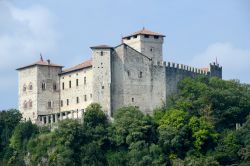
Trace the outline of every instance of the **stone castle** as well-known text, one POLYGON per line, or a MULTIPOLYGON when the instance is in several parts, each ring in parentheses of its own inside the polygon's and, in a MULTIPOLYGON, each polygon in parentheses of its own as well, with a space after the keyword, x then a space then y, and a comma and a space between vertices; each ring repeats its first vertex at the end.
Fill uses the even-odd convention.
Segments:
POLYGON ((91 47, 92 51, 92 58, 82 63, 67 69, 63 69, 63 66, 52 63, 50 60, 45 60, 41 57, 40 61, 34 63, 23 67, 18 68, 19 86, 19 109, 23 116, 23 120, 30 120, 34 123, 43 125, 57 122, 59 120, 70 118, 76 119, 81 118, 86 107, 93 102, 100 103, 104 112, 108 117, 112 117, 114 111, 121 107, 130 105, 139 107, 142 112, 150 114, 154 108, 162 106, 167 100, 169 96, 177 92, 177 83, 182 79, 186 77, 194 77, 198 75, 215 76, 222 78, 222 67, 216 63, 212 63, 206 68, 196 68, 180 64, 163 62, 163 54, 162 47, 164 39, 164 35, 147 30, 143 29, 122 38, 122 44, 114 47, 106 45, 102 45, 91 47))

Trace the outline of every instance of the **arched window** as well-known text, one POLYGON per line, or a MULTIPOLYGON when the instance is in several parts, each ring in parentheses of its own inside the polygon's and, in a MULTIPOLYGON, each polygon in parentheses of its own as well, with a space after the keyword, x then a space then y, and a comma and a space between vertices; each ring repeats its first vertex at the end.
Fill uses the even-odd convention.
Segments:
POLYGON ((23 86, 23 92, 25 92, 27 88, 25 84, 23 86))
POLYGON ((32 100, 29 100, 29 108, 32 108, 32 100))
POLYGON ((27 104, 26 99, 23 104, 23 108, 26 109, 27 109, 27 104))
POLYGON ((45 90, 46 88, 46 83, 44 82, 42 82, 42 90, 45 90))
POLYGON ((29 85, 29 90, 32 90, 33 88, 31 81, 29 85))

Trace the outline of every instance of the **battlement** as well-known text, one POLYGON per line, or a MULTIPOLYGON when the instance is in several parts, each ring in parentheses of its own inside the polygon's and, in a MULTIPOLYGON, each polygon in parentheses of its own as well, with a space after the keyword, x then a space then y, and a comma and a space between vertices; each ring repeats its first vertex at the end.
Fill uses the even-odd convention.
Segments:
POLYGON ((171 62, 168 62, 166 67, 169 68, 177 69, 185 71, 192 72, 196 74, 201 74, 206 75, 211 71, 207 68, 197 68, 182 64, 175 63, 171 62))

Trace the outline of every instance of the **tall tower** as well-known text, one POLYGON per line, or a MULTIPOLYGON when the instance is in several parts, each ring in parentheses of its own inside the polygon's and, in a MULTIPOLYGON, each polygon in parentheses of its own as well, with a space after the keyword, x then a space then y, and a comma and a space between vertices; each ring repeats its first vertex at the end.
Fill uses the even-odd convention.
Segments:
POLYGON ((42 116, 39 115, 48 115, 59 111, 59 74, 62 70, 62 66, 50 63, 50 60, 44 61, 41 57, 41 60, 30 65, 25 66, 17 69, 19 77, 19 110, 23 116, 23 120, 30 120, 35 123, 42 120, 37 118, 42 116))
POLYGON ((159 61, 163 61, 163 54, 162 47, 164 40, 164 38, 165 36, 159 33, 154 32, 147 30, 144 28, 130 35, 126 36, 122 38, 123 43, 127 44, 128 45, 136 50, 141 53, 147 56, 153 60, 154 62, 159 61))
POLYGON ((111 117, 111 74, 112 76, 111 69, 111 60, 112 52, 113 48, 109 46, 105 45, 99 45, 101 46, 97 46, 91 47, 92 51, 92 59, 93 79, 93 102, 101 103, 100 104, 105 114, 111 117))

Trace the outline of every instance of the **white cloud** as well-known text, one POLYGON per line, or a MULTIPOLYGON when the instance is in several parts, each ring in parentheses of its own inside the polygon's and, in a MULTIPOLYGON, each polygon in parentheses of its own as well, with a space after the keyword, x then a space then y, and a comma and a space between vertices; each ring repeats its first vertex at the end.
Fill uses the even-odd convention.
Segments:
POLYGON ((7 109, 13 107, 17 107, 17 73, 15 69, 24 65, 31 63, 38 60, 40 52, 45 54, 53 52, 56 46, 57 40, 57 34, 54 28, 55 19, 48 9, 40 5, 36 5, 30 6, 26 8, 21 8, 17 6, 13 3, 15 1, 0 0, 0 95, 0 101, 3 101, 0 105, 0 109, 7 109))
POLYGON ((1 24, 0 31, 0 70, 12 69, 12 70, 24 64, 28 63, 32 60, 39 58, 39 53, 42 52, 44 53, 51 52, 55 47, 57 36, 55 31, 53 27, 53 17, 51 13, 44 7, 39 5, 35 5, 27 8, 21 9, 6 1, 0 1, 0 20, 1 24))
POLYGON ((244 49, 238 48, 227 42, 226 43, 222 43, 218 42, 220 43, 214 43, 207 47, 207 48, 204 52, 197 55, 193 57, 190 63, 193 65, 197 66, 197 64, 201 65, 206 66, 211 62, 213 62, 217 59, 220 65, 222 65, 223 69, 223 79, 238 79, 242 82, 245 82, 250 83, 250 54, 250 50, 248 49, 244 49))

